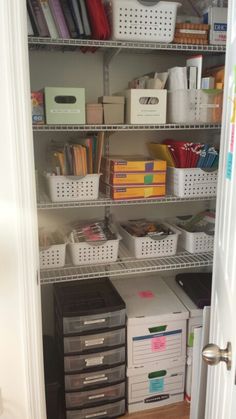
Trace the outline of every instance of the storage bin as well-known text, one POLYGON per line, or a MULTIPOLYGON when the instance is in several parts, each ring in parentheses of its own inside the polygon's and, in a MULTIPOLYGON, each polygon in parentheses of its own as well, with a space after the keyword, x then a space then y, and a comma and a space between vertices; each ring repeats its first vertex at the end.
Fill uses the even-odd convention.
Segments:
POLYGON ((131 413, 159 407, 165 405, 178 402, 183 401, 184 397, 185 369, 185 365, 184 364, 178 367, 174 367, 161 370, 157 370, 151 367, 146 368, 140 373, 139 371, 133 372, 133 370, 127 370, 128 400, 128 412, 131 413))
POLYGON ((120 309, 122 310, 112 312, 102 313, 84 316, 67 317, 63 317, 63 330, 64 334, 73 334, 95 330, 100 329, 112 328, 119 327, 125 324, 125 309, 120 309))
POLYGON ((85 89, 83 88, 45 87, 44 92, 46 119, 47 124, 85 124, 85 89))
POLYGON ((100 125, 103 124, 103 106, 102 104, 98 104, 94 103, 96 104, 86 104, 86 123, 89 124, 96 124, 100 125))
POLYGON ((180 246, 184 249, 190 253, 194 254, 195 253, 201 253, 210 252, 214 250, 214 235, 208 234, 204 232, 189 232, 178 226, 175 226, 180 230, 181 234, 179 241, 180 246))
POLYGON ((207 197, 211 197, 216 196, 217 188, 217 182, 218 170, 211 171, 211 169, 207 169, 195 168, 189 168, 185 169, 179 168, 173 168, 169 167, 167 171, 167 185, 168 193, 172 194, 181 198, 192 197, 207 197))
POLYGON ((125 397, 125 382, 111 386, 105 387, 98 388, 100 389, 68 393, 65 394, 66 406, 67 409, 71 409, 81 407, 89 407, 102 402, 107 403, 118 400, 125 397))
POLYGON ((93 368, 105 368, 115 366, 116 364, 120 364, 125 362, 125 347, 123 347, 116 349, 102 352, 98 352, 93 354, 88 354, 73 356, 64 356, 64 369, 66 373, 73 372, 81 371, 93 368))
POLYGON ((119 230, 123 240, 123 242, 130 252, 132 256, 138 259, 168 256, 175 255, 177 250, 177 246, 179 234, 180 234, 179 230, 173 227, 166 223, 161 222, 163 225, 171 229, 173 233, 164 238, 160 239, 157 234, 157 236, 149 237, 137 237, 133 236, 121 226, 119 226, 119 230))
POLYGON ((126 99, 126 124, 165 124, 166 122, 167 95, 167 90, 149 89, 129 89, 124 92, 126 99))
POLYGON ((91 388, 101 387, 103 385, 107 385, 116 383, 125 380, 126 374, 126 365, 124 364, 117 367, 88 373, 76 374, 71 374, 65 375, 65 390, 68 391, 83 390, 91 388))
POLYGON ((97 334, 78 336, 64 337, 64 354, 74 353, 78 353, 87 352, 95 349, 99 350, 114 346, 118 346, 124 344, 125 344, 125 328, 119 329, 108 332, 101 332, 97 334))
POLYGON ((53 245, 46 248, 40 248, 39 257, 40 255, 40 269, 50 269, 62 267, 65 265, 66 244, 55 244, 57 245, 53 245))
POLYGON ((165 196, 166 192, 166 184, 147 186, 149 185, 142 186, 138 185, 128 186, 114 186, 106 184, 101 181, 100 188, 101 192, 106 196, 114 200, 141 199, 153 198, 157 198, 163 196, 165 196))
POLYGON ((108 125, 117 124, 124 124, 124 114, 125 100, 124 96, 105 96, 98 98, 98 101, 103 104, 104 116, 104 124, 108 125))
POLYGON ((91 174, 84 176, 66 176, 46 175, 45 178, 47 185, 49 196, 52 202, 58 202, 79 201, 94 200, 98 199, 99 189, 99 182, 100 174, 91 174))
POLYGON ((162 1, 152 2, 147 2, 136 0, 112 0, 112 18, 113 38, 117 40, 134 41, 164 42, 168 43, 172 41, 174 37, 177 9, 181 4, 176 2, 168 2, 162 1))
POLYGON ((115 262, 118 258, 118 254, 120 237, 118 235, 116 239, 112 240, 108 240, 104 242, 93 242, 87 243, 83 242, 79 243, 68 243, 68 247, 70 255, 73 265, 79 266, 84 265, 96 264, 101 263, 108 263, 115 262))
POLYGON ((120 400, 120 401, 103 405, 97 406, 98 407, 89 408, 78 410, 67 410, 66 415, 66 419, 90 419, 94 418, 99 419, 109 418, 109 419, 118 417, 124 415, 125 411, 125 399, 120 400))
POLYGON ((198 124, 207 123, 214 124, 221 123, 223 100, 223 91, 221 90, 212 89, 208 90, 193 89, 191 90, 177 90, 168 92, 168 103, 167 107, 168 111, 168 123, 183 123, 198 124))

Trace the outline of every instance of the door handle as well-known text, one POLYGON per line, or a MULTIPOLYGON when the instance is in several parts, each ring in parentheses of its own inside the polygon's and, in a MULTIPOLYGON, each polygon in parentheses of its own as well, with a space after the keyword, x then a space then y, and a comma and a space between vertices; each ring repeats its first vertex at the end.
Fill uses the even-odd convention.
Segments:
POLYGON ((227 369, 229 371, 231 370, 232 356, 232 347, 230 342, 228 342, 227 345, 226 349, 220 349, 217 345, 213 344, 209 344, 204 347, 202 351, 202 357, 205 362, 209 365, 214 366, 214 365, 218 365, 221 361, 226 363, 227 369))

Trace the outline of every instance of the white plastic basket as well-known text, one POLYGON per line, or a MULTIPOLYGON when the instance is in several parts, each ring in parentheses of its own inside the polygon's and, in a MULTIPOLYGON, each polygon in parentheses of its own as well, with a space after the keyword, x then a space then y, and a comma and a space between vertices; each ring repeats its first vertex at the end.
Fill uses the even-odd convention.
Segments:
POLYGON ((86 265, 102 263, 109 263, 117 261, 118 256, 119 242, 120 238, 118 235, 116 240, 109 240, 105 242, 83 243, 85 242, 77 243, 69 243, 68 246, 71 258, 73 265, 86 265))
POLYGON ((168 92, 168 103, 167 107, 168 111, 168 122, 171 123, 221 123, 223 100, 223 91, 214 89, 215 90, 197 90, 193 89, 191 90, 177 90, 168 92))
POLYGON ((176 2, 156 1, 150 1, 146 2, 142 0, 112 0, 112 16, 113 38, 117 40, 134 41, 161 42, 169 43, 172 42, 174 37, 177 9, 181 4, 176 2))
POLYGON ((174 227, 169 224, 161 222, 163 225, 169 228, 173 231, 173 234, 166 237, 162 239, 153 237, 135 237, 130 234, 123 228, 119 225, 119 230, 123 240, 123 242, 128 249, 132 255, 138 259, 150 258, 155 257, 161 257, 175 255, 177 251, 177 246, 178 238, 180 231, 174 227))
POLYGON ((58 245, 53 245, 46 248, 41 248, 40 251, 40 268, 43 269, 50 269, 62 267, 65 265, 66 244, 56 244, 58 245))
POLYGON ((207 234, 203 232, 196 232, 194 233, 188 232, 182 228, 178 227, 176 227, 180 230, 181 234, 179 241, 180 246, 184 249, 191 253, 201 253, 213 251, 214 247, 214 236, 212 235, 207 234))
POLYGON ((49 175, 45 176, 49 195, 52 202, 58 202, 79 201, 94 200, 98 199, 99 189, 99 182, 100 174, 90 174, 83 177, 75 176, 61 176, 49 175))
POLYGON ((167 189, 169 194, 177 196, 181 198, 192 197, 199 197, 204 196, 209 197, 216 196, 217 188, 217 182, 218 170, 210 171, 198 168, 189 168, 185 169, 168 167, 167 172, 167 189))

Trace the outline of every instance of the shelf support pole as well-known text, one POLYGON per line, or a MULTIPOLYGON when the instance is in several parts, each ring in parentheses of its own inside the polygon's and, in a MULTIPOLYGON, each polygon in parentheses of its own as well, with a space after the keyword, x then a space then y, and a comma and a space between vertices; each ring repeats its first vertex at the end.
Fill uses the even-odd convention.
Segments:
POLYGON ((120 53, 121 49, 122 48, 116 48, 118 49, 111 50, 104 54, 103 69, 103 85, 104 95, 109 95, 110 93, 110 65, 112 60, 120 53))

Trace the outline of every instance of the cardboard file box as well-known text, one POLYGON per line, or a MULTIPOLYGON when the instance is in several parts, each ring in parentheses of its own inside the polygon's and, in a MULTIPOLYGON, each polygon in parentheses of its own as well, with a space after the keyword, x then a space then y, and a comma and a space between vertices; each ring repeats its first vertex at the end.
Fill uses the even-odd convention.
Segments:
POLYGON ((166 188, 165 184, 161 185, 141 186, 137 185, 125 186, 114 186, 101 182, 100 187, 101 192, 110 198, 115 200, 130 199, 136 199, 153 198, 163 196, 165 196, 166 192, 166 188))
POLYGON ((120 279, 111 280, 126 304, 127 322, 127 367, 131 370, 130 373, 137 371, 141 375, 146 368, 152 368, 160 370, 180 366, 185 364, 186 349, 186 321, 188 317, 188 311, 175 295, 160 277, 143 277, 131 278, 127 281, 120 279))
POLYGON ((149 89, 129 89, 125 91, 126 101, 126 124, 165 124, 166 122, 167 90, 149 89))
POLYGON ((51 87, 45 87, 44 91, 45 95, 45 99, 46 119, 47 124, 85 124, 85 88, 73 88, 51 87))
POLYGON ((125 98, 122 96, 104 96, 99 98, 98 97, 98 102, 103 104, 104 116, 104 124, 108 125, 117 124, 123 124, 124 122, 124 110, 125 98))
POLYGON ((183 364, 182 366, 160 370, 156 370, 151 367, 145 368, 141 374, 138 370, 134 372, 128 369, 127 372, 128 396, 128 412, 130 413, 158 407, 169 404, 184 401, 185 366, 183 364))

